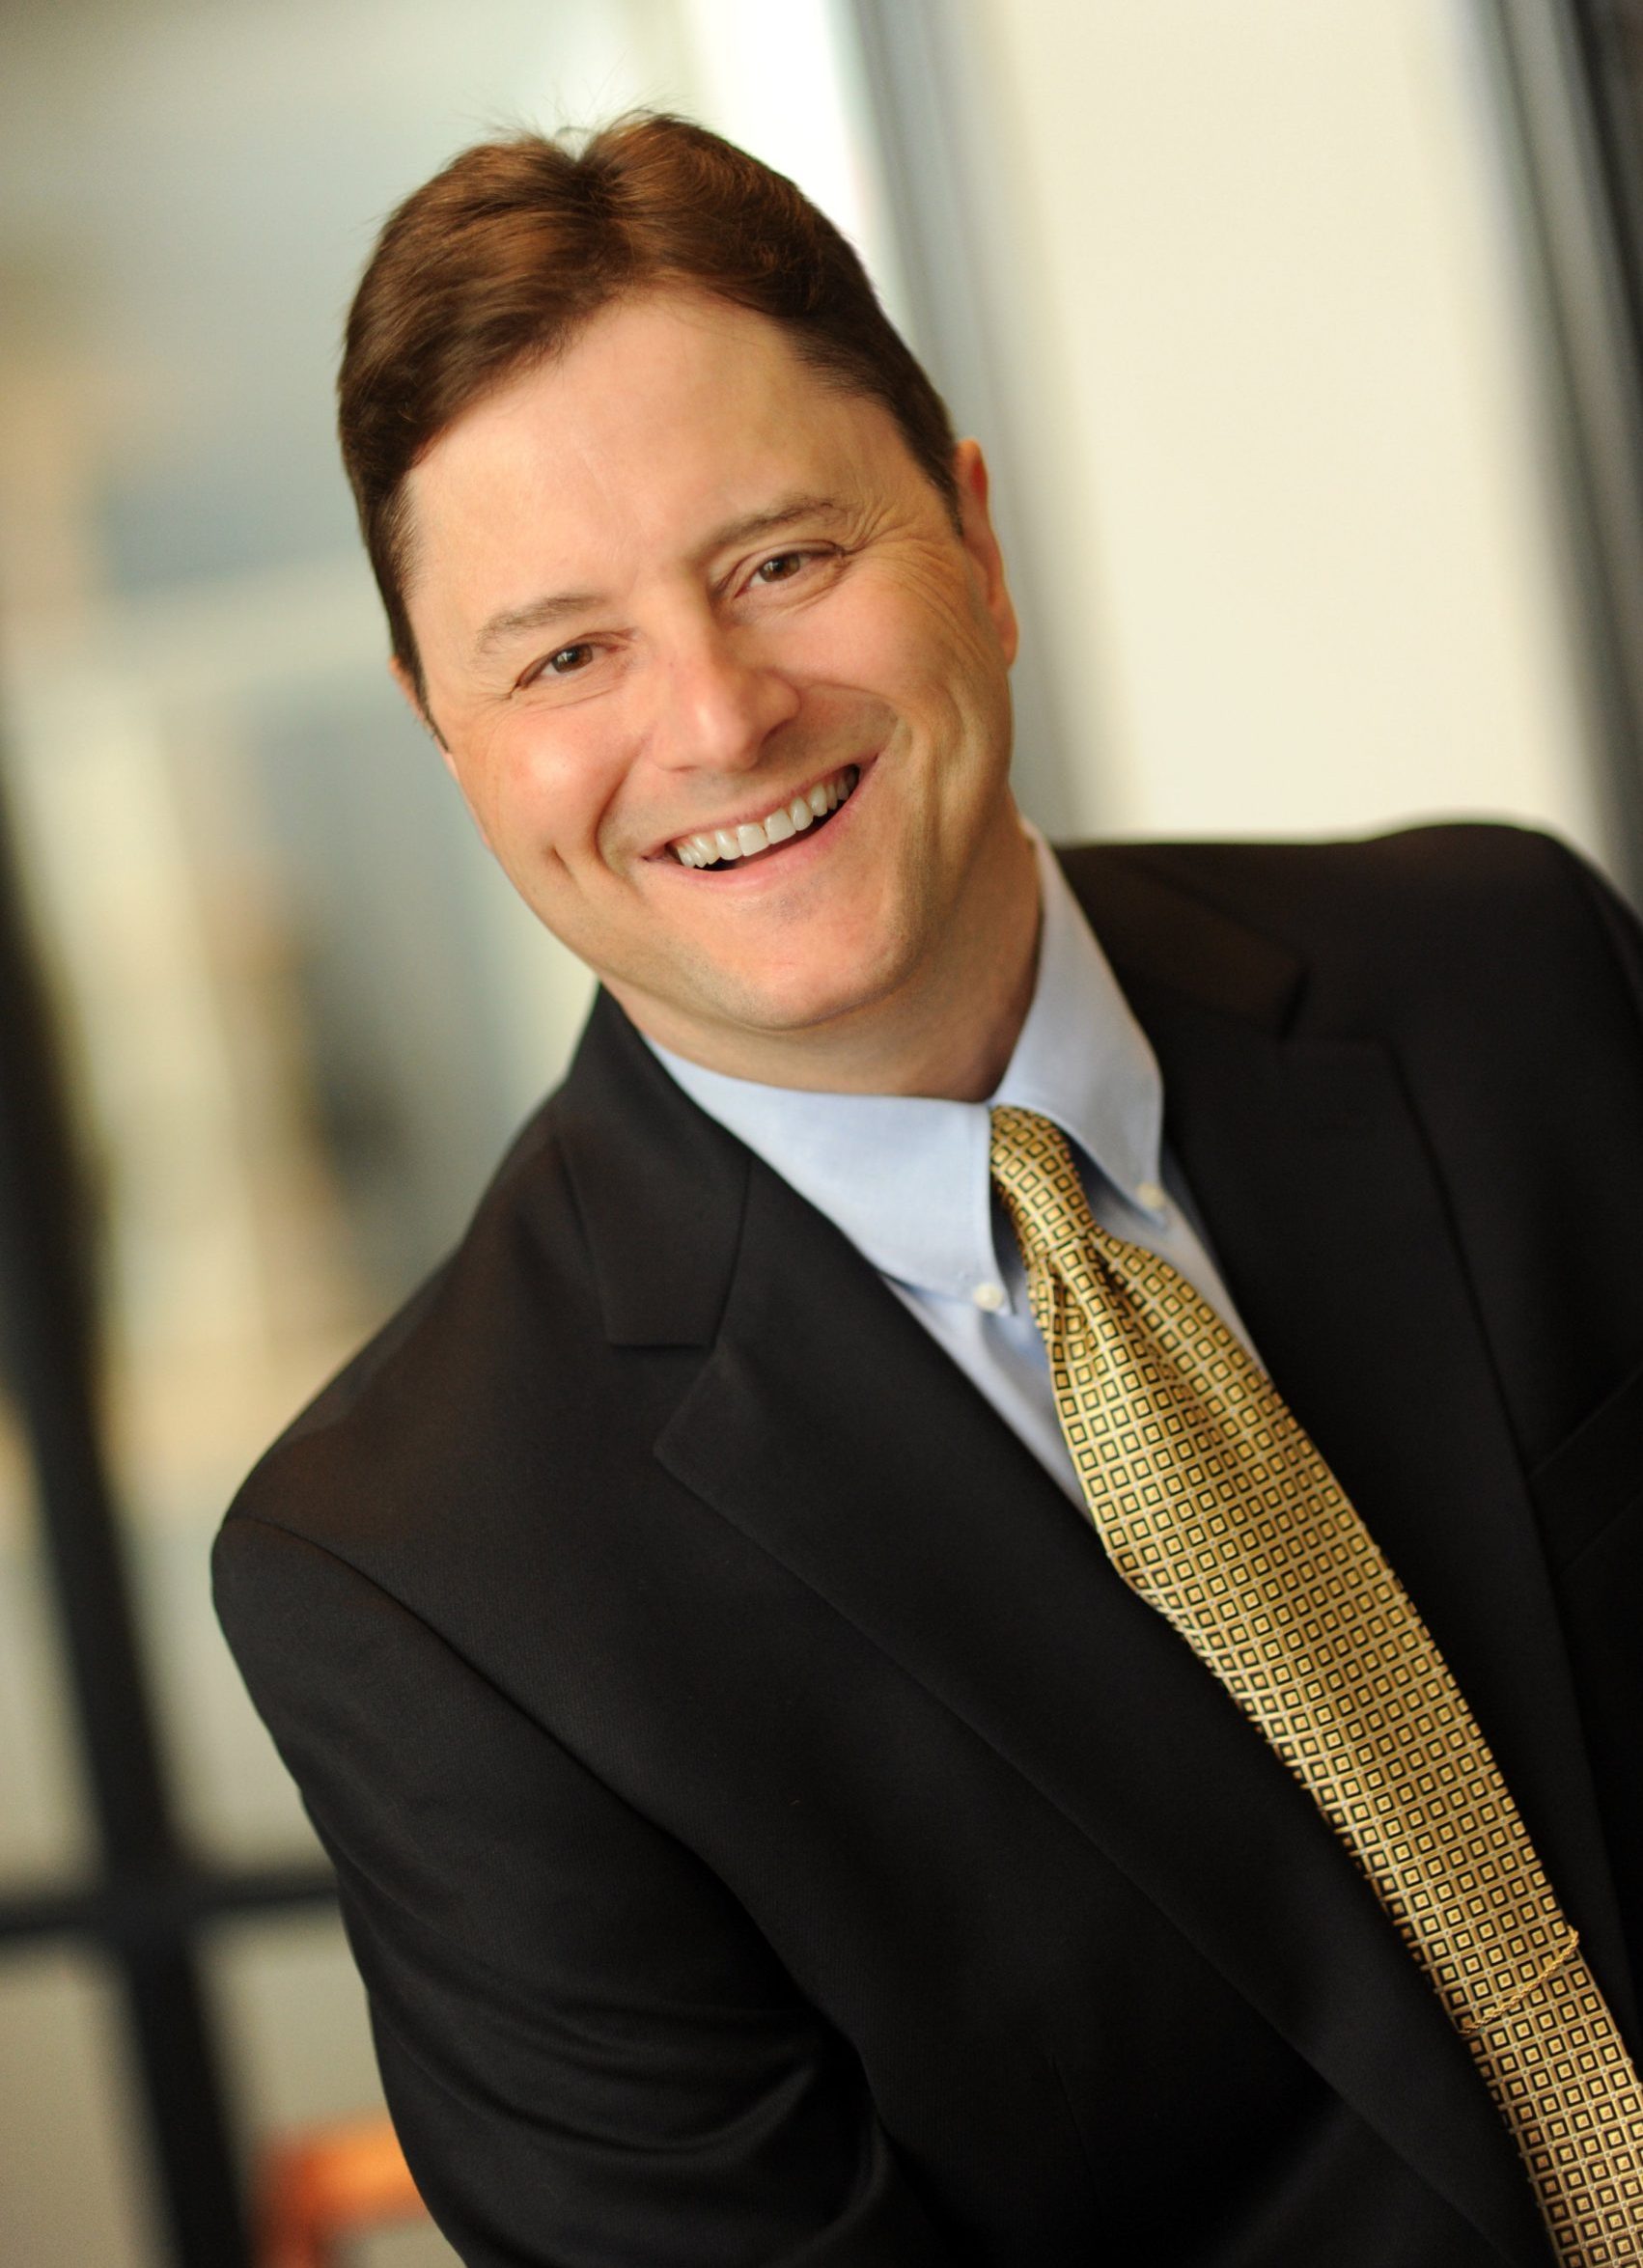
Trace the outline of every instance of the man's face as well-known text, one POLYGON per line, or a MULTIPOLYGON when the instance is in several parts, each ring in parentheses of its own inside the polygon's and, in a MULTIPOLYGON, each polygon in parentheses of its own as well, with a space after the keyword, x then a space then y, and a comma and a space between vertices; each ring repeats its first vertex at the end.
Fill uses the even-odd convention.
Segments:
POLYGON ((408 609, 425 669, 429 713, 481 832, 523 899, 664 1045, 731 1070, 766 1077, 794 1037, 836 1038, 894 1026, 953 988, 957 964, 981 950, 999 890, 1020 885, 1023 848, 1006 782, 1015 625, 986 512, 986 477, 972 443, 959 451, 962 535, 882 406, 825 385, 767 319, 701 294, 671 292, 629 298, 601 313, 565 353, 480 403, 441 436, 411 475, 408 609))

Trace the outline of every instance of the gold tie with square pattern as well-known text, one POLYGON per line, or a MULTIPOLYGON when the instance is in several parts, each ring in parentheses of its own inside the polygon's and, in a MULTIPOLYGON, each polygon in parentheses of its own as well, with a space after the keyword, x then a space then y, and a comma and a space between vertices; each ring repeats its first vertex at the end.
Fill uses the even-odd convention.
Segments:
POLYGON ((1349 1846, 1466 2041, 1525 2161, 1559 2258, 1569 2268, 1643 2263, 1643 2087, 1480 1729, 1407 1594, 1328 1468, 1266 1374, 1210 1305, 1166 1261, 1097 1226, 1062 1133, 1040 1114, 1002 1106, 992 1112, 991 1172, 1013 1219, 1049 1364, 1061 1425, 1095 1526, 1120 1575, 1180 1632, 1253 1720, 1349 1846))

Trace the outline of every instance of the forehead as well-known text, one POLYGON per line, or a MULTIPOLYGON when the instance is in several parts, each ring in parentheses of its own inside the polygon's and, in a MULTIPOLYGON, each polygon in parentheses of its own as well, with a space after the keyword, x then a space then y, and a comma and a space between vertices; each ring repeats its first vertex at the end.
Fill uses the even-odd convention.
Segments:
POLYGON ((881 404, 826 380, 801 359, 785 330, 763 316, 701 294, 672 291, 624 299, 598 315, 562 354, 527 371, 467 411, 438 438, 408 477, 417 566, 436 567, 443 551, 497 540, 519 526, 639 540, 677 531, 688 518, 732 516, 771 484, 813 486, 824 472, 835 481, 912 462, 893 420, 881 404))

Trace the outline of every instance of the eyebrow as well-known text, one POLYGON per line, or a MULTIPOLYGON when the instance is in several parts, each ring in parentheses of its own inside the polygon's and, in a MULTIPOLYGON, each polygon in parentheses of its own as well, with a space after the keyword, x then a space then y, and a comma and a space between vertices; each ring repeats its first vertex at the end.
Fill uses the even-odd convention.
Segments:
MULTIPOLYGON (((604 603, 604 595, 598 592, 570 592, 543 595, 491 615, 477 634, 472 649, 472 659, 477 663, 513 638, 541 630, 604 603)), ((716 528, 699 548, 702 557, 778 531, 799 520, 836 521, 845 516, 845 508, 835 500, 819 494, 801 493, 784 499, 769 509, 738 517, 716 528)))

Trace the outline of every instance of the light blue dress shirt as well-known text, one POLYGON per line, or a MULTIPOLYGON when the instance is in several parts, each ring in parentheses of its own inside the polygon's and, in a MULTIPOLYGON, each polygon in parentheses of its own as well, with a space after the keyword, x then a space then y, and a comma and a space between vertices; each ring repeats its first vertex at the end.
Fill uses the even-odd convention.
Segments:
POLYGON ((1057 1422, 1044 1344, 1032 1316, 1016 1239, 989 1177, 989 1108, 1016 1104, 1049 1117, 1069 1137, 1096 1218, 1106 1230, 1166 1258, 1250 1344, 1192 1213, 1189 1192, 1162 1145, 1163 1093, 1159 1065, 1055 859, 1036 830, 1029 829, 1038 857, 1043 916, 1036 985, 1030 1009, 1000 1086, 989 1102, 828 1093, 766 1086, 718 1073, 653 1044, 654 1052, 698 1104, 749 1147, 847 1235, 1076 1503, 1083 1501, 1057 1422))

